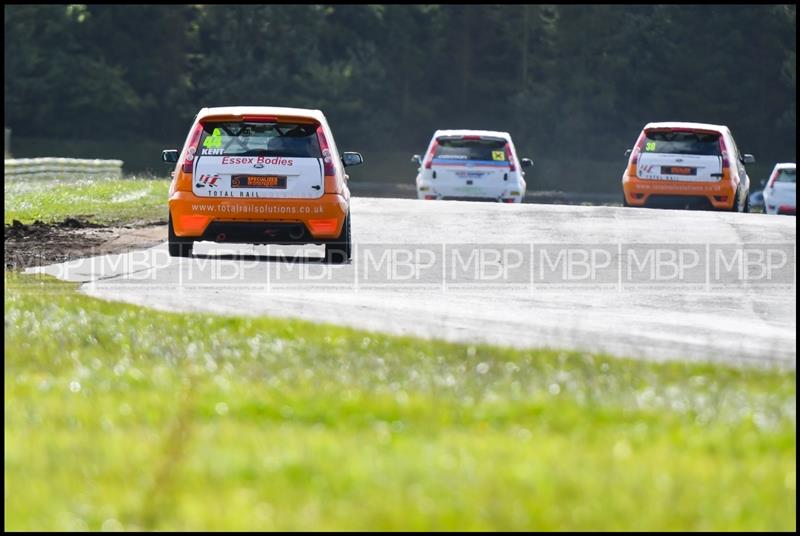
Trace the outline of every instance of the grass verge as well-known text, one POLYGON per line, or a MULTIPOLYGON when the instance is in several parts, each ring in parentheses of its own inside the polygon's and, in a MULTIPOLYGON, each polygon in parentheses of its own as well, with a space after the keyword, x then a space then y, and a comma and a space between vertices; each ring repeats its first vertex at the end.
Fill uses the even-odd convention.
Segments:
POLYGON ((38 179, 6 181, 4 188, 4 200, 5 224, 10 224, 14 219, 26 224, 37 220, 47 223, 59 222, 69 217, 107 225, 122 224, 152 220, 166 220, 167 200, 169 181, 160 179, 147 179, 127 178, 123 179, 94 179, 56 180, 38 179))
POLYGON ((396 337, 298 321, 159 312, 82 296, 71 283, 5 272, 5 528, 11 530, 101 529, 254 530, 304 529, 451 530, 794 530, 796 526, 796 373, 755 371, 696 364, 660 364, 549 350, 526 351, 396 337))

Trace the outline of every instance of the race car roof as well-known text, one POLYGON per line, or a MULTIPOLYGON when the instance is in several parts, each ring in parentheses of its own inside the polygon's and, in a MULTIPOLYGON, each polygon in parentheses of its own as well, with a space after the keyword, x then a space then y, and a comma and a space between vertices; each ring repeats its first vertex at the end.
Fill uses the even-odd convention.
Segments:
POLYGON ((508 140, 510 138, 510 134, 506 132, 493 131, 483 130, 452 129, 450 130, 436 130, 433 137, 448 136, 479 136, 496 137, 508 140))
POLYGON ((678 129, 694 129, 721 132, 725 131, 727 127, 723 125, 708 124, 704 123, 684 122, 652 122, 645 125, 644 129, 669 129, 673 128, 678 129))
POLYGON ((304 117, 311 118, 323 123, 325 119, 323 113, 319 110, 282 107, 250 106, 233 106, 231 107, 219 107, 205 108, 201 109, 198 115, 198 119, 213 116, 219 116, 266 115, 304 117))

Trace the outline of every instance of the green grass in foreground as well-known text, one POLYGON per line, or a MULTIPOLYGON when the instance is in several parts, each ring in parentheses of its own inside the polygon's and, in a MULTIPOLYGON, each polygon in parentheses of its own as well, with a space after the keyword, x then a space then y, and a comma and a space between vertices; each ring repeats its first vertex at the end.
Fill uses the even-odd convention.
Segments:
POLYGON ((73 285, 6 273, 5 315, 5 529, 101 529, 539 529, 794 530, 796 526, 796 374, 699 365, 649 363, 557 351, 524 351, 402 338, 298 321, 158 312, 130 305, 99 301, 74 292, 73 285))
POLYGON ((4 189, 4 200, 5 224, 9 224, 15 219, 27 224, 39 220, 48 223, 61 221, 68 217, 76 217, 103 224, 122 224, 145 220, 166 220, 169 180, 158 180, 127 178, 123 179, 103 179, 47 180, 35 179, 6 181, 4 189))

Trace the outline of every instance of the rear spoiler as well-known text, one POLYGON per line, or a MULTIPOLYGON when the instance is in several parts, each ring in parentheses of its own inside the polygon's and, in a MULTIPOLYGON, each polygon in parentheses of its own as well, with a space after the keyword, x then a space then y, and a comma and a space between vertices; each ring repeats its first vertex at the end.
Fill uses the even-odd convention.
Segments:
POLYGON ((444 141, 467 140, 482 140, 503 142, 507 142, 506 139, 494 136, 472 135, 444 135, 436 138, 437 141, 444 141))
POLYGON ((711 134, 721 136, 722 132, 715 130, 704 129, 700 128, 680 127, 653 127, 645 129, 645 133, 654 132, 684 132, 706 134, 711 134))
POLYGON ((304 116, 284 116, 270 115, 248 114, 232 115, 234 114, 220 114, 218 115, 207 115, 200 118, 199 122, 204 123, 210 121, 237 121, 252 122, 279 123, 283 122, 288 123, 320 124, 315 118, 304 116))

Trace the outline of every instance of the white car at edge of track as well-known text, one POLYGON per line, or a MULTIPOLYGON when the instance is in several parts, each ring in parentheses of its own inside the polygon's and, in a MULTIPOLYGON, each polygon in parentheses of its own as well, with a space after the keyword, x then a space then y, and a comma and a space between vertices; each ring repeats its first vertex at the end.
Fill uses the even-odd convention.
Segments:
POLYGON ((763 191, 764 207, 765 214, 796 214, 796 163, 778 163, 775 166, 763 191))
POLYGON ((526 183, 523 169, 532 166, 533 162, 527 158, 519 159, 510 134, 505 132, 478 130, 437 130, 430 141, 424 159, 419 155, 414 155, 411 160, 419 165, 416 186, 419 199, 436 200, 458 200, 491 201, 511 203, 521 203, 526 193, 526 183))

